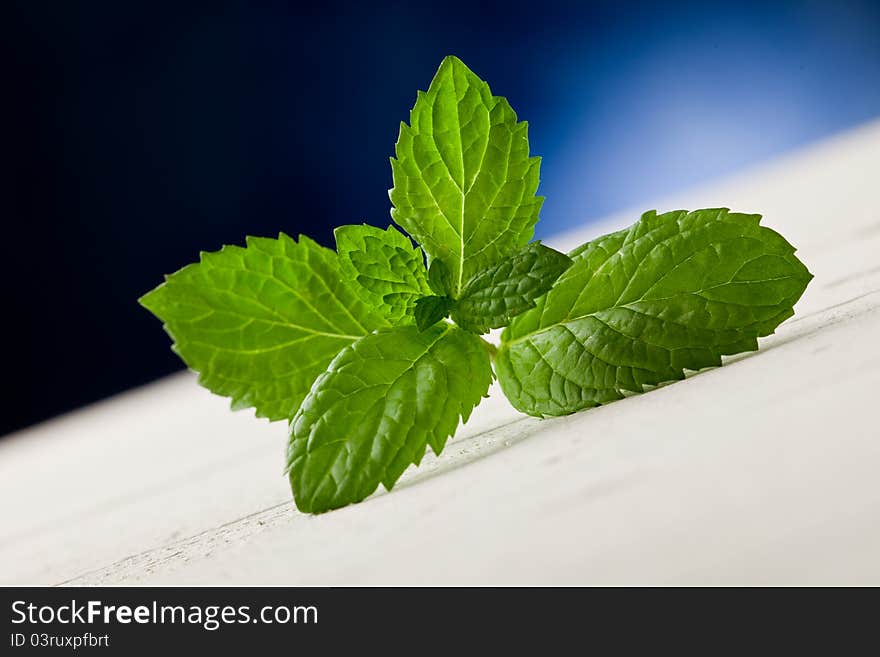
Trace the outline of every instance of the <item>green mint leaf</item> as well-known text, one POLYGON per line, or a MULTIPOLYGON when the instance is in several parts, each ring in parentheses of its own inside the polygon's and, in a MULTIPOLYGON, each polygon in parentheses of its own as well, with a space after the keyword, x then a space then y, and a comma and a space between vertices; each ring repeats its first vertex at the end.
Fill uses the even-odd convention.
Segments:
POLYGON ((355 288, 360 297, 368 304, 381 312, 393 326, 413 322, 412 310, 418 298, 431 292, 427 282, 423 255, 420 249, 414 247, 409 238, 391 226, 384 230, 367 225, 347 225, 336 229, 335 234, 341 269, 346 277, 356 282, 355 288))
POLYGON ((173 349, 199 376, 200 383, 215 393, 232 398, 233 409, 254 407, 257 415, 271 420, 290 419, 315 380, 341 349, 371 331, 389 326, 387 319, 360 299, 350 283, 343 278, 337 254, 302 236, 298 243, 283 233, 276 239, 248 237, 246 247, 226 246, 218 252, 202 253, 200 263, 192 264, 167 277, 165 282, 141 298, 140 303, 162 320, 174 343, 173 349))
POLYGON ((415 238, 432 258, 442 260, 450 269, 452 281, 451 296, 457 299, 467 280, 530 241, 543 199, 535 196, 539 181, 540 157, 530 157, 526 122, 520 123, 506 99, 492 95, 488 86, 456 57, 444 58, 427 92, 420 92, 410 115, 410 126, 402 122, 395 157, 391 159, 394 187, 388 192, 394 207, 391 213, 394 221, 415 238))
POLYGON ((390 489, 408 466, 420 463, 428 444, 439 455, 447 439, 486 394, 492 377, 488 355, 479 338, 448 324, 438 324, 421 333, 414 327, 400 327, 364 337, 342 350, 316 382, 291 423, 288 463, 289 477, 297 507, 303 512, 319 513, 365 499, 381 484, 390 489))
POLYGON ((446 317, 449 314, 452 303, 448 297, 438 296, 432 296, 421 297, 416 301, 414 314, 416 325, 420 331, 424 331, 446 317))
POLYGON ((517 409, 533 415, 561 415, 614 400, 664 382, 683 378, 686 371, 721 365, 721 356, 757 349, 757 338, 768 334, 793 313, 792 308, 813 276, 794 255, 795 248, 776 232, 759 225, 760 215, 732 214, 726 209, 708 209, 691 212, 647 213, 629 229, 601 237, 573 251, 574 263, 532 310, 516 318, 504 332, 496 360, 497 374, 506 396, 517 409))
POLYGON ((452 319, 463 328, 478 333, 487 333, 490 329, 506 326, 512 318, 535 306, 536 300, 550 289, 558 278, 572 263, 569 257, 537 242, 533 242, 508 258, 477 275, 469 281, 452 311, 452 319))
POLYGON ((453 290, 452 275, 447 265, 441 260, 436 259, 432 261, 428 271, 428 282, 431 289, 434 293, 440 296, 449 296, 453 290))

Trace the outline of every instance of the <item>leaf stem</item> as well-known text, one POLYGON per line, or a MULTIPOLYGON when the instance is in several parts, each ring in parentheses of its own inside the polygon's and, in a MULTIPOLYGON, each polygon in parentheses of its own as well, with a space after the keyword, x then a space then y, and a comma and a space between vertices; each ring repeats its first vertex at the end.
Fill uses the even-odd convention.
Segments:
POLYGON ((497 347, 492 343, 482 338, 481 337, 481 341, 489 354, 491 360, 494 361, 497 351, 497 347))

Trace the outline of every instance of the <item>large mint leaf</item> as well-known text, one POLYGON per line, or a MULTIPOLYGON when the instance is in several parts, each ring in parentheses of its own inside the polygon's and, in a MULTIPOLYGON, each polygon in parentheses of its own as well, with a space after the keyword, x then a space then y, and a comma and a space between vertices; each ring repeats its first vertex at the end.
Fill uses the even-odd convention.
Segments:
POLYGON ((140 303, 161 319, 174 342, 174 350, 199 376, 200 383, 215 393, 230 397, 234 409, 254 407, 258 416, 276 420, 290 418, 318 376, 341 349, 367 333, 390 325, 381 314, 359 299, 351 284, 342 277, 337 254, 302 236, 298 243, 283 233, 276 239, 248 237, 247 247, 227 246, 218 252, 201 254, 201 261, 166 277, 166 281, 140 299, 140 303))
POLYGON ((449 267, 452 280, 451 296, 456 298, 470 278, 530 241, 543 199, 535 196, 539 181, 540 157, 530 157, 526 122, 520 123, 506 99, 492 95, 488 86, 458 59, 450 56, 444 59, 427 92, 420 92, 410 115, 410 125, 401 124, 395 159, 391 160, 394 186, 390 193, 393 220, 416 239, 430 256, 441 260, 449 267))
POLYGON ((430 293, 422 251, 412 245, 408 237, 390 226, 385 230, 366 225, 349 225, 336 228, 335 237, 343 275, 356 283, 355 288, 364 301, 381 312, 394 325, 413 323, 413 309, 417 298, 430 293))
POLYGON ((468 282, 461 296, 452 309, 452 319, 463 328, 479 333, 485 333, 491 329, 506 326, 512 318, 535 306, 535 301, 550 289, 558 278, 572 263, 569 257, 537 242, 533 242, 496 265, 478 274, 468 282))
POLYGON ((487 392, 492 376, 488 355, 480 339, 449 324, 438 324, 421 333, 416 327, 401 327, 363 337, 342 351, 319 378, 292 421, 288 456, 289 476, 297 506, 301 511, 317 513, 360 501, 374 492, 380 483, 390 490, 407 466, 420 463, 428 444, 436 454, 487 392))
POLYGON ((709 209, 692 212, 646 213, 633 227, 592 241, 572 252, 574 263, 535 308, 516 318, 504 332, 495 367, 504 392, 517 409, 533 415, 561 415, 621 398, 627 393, 641 392, 648 386, 683 378, 686 371, 721 365, 721 356, 757 349, 757 338, 771 333, 788 316, 812 277, 787 241, 771 229, 759 226, 760 216, 732 213, 725 209, 709 209))

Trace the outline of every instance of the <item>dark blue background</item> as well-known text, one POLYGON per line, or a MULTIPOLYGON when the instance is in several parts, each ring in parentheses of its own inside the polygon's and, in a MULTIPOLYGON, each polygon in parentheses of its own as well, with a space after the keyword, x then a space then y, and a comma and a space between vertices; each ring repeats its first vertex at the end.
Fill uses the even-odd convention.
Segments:
POLYGON ((541 192, 547 197, 537 235, 543 236, 727 172, 880 115, 880 2, 641 3, 637 2, 426 3, 320 4, 309 10, 292 3, 155 3, 27 1, 14 5, 5 25, 5 141, 12 185, 3 209, 4 398, 0 434, 181 368, 158 322, 135 302, 167 273, 226 243, 241 243, 245 234, 307 233, 328 245, 334 225, 364 221, 388 223, 389 154, 418 89, 425 89, 444 54, 458 54, 530 123, 532 151, 544 156, 541 192))

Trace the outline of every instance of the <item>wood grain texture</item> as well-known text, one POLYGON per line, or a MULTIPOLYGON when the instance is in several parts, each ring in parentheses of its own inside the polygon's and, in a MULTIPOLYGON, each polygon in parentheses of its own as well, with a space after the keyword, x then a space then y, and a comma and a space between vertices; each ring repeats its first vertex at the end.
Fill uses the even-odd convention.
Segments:
MULTIPOLYGON (((361 504, 313 518, 296 513, 282 472, 287 428, 227 410, 227 402, 198 387, 190 374, 178 375, 0 440, 0 583, 402 584, 781 583, 880 583, 880 482, 880 433, 873 414, 880 371, 880 216, 875 208, 877 173, 880 169, 880 121, 715 185, 660 202, 657 210, 718 206, 765 214, 764 222, 788 238, 816 277, 790 319, 754 353, 728 359, 728 364, 654 391, 565 418, 541 421, 517 415, 495 389, 440 458, 427 457, 421 468, 408 471, 392 494, 379 493, 361 504)), ((548 241, 561 250, 635 221, 645 206, 548 241)))

